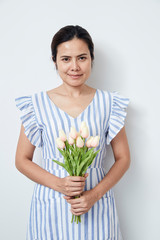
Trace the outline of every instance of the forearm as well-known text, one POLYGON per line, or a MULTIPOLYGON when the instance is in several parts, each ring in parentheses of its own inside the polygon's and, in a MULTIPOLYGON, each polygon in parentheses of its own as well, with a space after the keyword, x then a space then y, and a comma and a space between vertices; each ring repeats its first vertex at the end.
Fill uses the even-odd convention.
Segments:
POLYGON ((120 180, 129 167, 130 163, 130 160, 128 159, 120 159, 116 161, 105 176, 93 189, 94 192, 96 196, 97 201, 108 191, 120 180))
POLYGON ((40 166, 28 159, 23 159, 23 162, 16 164, 17 169, 23 174, 33 181, 45 186, 53 189, 57 191, 60 191, 60 178, 48 172, 40 167, 40 166))

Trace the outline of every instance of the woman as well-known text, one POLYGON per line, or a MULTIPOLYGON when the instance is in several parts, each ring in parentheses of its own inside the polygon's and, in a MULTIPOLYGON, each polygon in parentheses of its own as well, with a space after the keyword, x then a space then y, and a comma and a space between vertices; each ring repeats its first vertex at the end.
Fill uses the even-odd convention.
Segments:
POLYGON ((114 195, 112 188, 120 179, 128 169, 130 164, 130 156, 124 124, 126 114, 125 110, 128 104, 128 99, 121 96, 117 93, 113 93, 93 88, 87 85, 86 82, 90 75, 94 58, 94 46, 90 35, 85 29, 79 26, 69 26, 60 29, 54 36, 51 44, 52 58, 60 77, 62 80, 62 84, 56 88, 31 95, 15 98, 17 107, 21 110, 21 116, 22 124, 16 154, 16 166, 19 171, 35 182, 36 182, 31 205, 27 235, 27 239, 40 239, 47 240, 54 239, 73 240, 82 239, 89 240, 122 239, 115 202, 114 195), (87 171, 84 177, 71 176, 61 167, 51 160, 54 159, 63 162, 63 158, 57 148, 55 141, 58 136, 58 130, 63 129, 67 136, 72 125, 78 130, 82 121, 85 121, 89 128, 90 135, 100 135, 99 147, 100 151, 87 171), (106 154, 106 144, 111 144, 115 158, 115 162, 106 175, 103 165, 106 154), (32 160, 35 147, 41 147, 43 156, 43 166, 41 167, 34 163, 32 160), (77 215, 81 215, 81 223, 77 224, 75 222, 71 223, 72 214, 77 215), (80 198, 75 199, 73 197, 81 194, 80 198))

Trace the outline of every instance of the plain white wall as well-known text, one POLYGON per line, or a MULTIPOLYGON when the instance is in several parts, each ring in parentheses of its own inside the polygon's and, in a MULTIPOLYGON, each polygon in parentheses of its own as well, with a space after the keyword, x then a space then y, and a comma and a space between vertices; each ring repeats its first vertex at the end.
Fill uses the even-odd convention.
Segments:
MULTIPOLYGON (((132 162, 130 168, 114 188, 122 232, 125 240, 160 240, 159 220, 160 208, 160 194, 159 190, 160 170, 159 136, 160 132, 159 121, 159 106, 160 100, 159 93, 160 35, 159 31, 160 15, 160 1, 156 0, 104 1, 75 1, 71 0, 63 1, 36 0, 32 1, 8 0, 0 0, 0 27, 1 31, 0 44, 0 107, 1 112, 0 123, 0 157, 1 161, 0 176, 1 201, 0 208, 0 239, 8 240, 13 239, 20 240, 25 239, 26 227, 34 183, 17 171, 14 164, 16 148, 21 124, 18 111, 15 106, 14 98, 43 90, 49 90, 61 84, 51 59, 50 43, 54 34, 62 27, 69 24, 79 25, 87 29, 92 36, 95 46, 95 59, 94 68, 88 84, 96 88, 113 91, 118 91, 131 99, 126 122, 127 135, 130 147, 132 162)), ((113 161, 112 152, 109 146, 109 154, 105 164, 111 165, 113 161)), ((37 149, 34 157, 35 161, 42 156, 37 149)))

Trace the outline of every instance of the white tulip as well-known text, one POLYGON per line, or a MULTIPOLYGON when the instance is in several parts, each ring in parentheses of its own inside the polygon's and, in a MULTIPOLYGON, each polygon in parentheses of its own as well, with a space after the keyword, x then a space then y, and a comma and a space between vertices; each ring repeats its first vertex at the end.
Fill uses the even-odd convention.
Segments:
POLYGON ((99 145, 99 141, 100 137, 99 136, 95 136, 92 140, 91 143, 91 147, 97 147, 99 145))
POLYGON ((58 139, 57 137, 56 142, 58 146, 58 148, 62 149, 65 148, 65 144, 59 137, 58 139))
POLYGON ((89 135, 89 131, 87 126, 84 126, 81 131, 81 135, 83 138, 87 138, 89 135))
POLYGON ((84 146, 84 142, 80 136, 78 136, 76 140, 76 145, 77 147, 82 148, 84 146))
POLYGON ((93 136, 92 136, 86 141, 86 145, 89 149, 91 147, 91 143, 93 139, 93 136))
POLYGON ((86 124, 84 120, 83 122, 82 120, 80 128, 80 133, 81 133, 83 128, 88 126, 86 124))
POLYGON ((68 142, 71 146, 72 145, 74 144, 74 140, 70 135, 69 138, 68 142))
POLYGON ((73 137, 71 138, 75 139, 77 138, 77 132, 75 128, 76 127, 71 127, 69 135, 71 136, 69 137, 73 137))
POLYGON ((63 130, 61 130, 63 129, 59 130, 59 138, 63 141, 65 142, 67 138, 67 137, 63 130))

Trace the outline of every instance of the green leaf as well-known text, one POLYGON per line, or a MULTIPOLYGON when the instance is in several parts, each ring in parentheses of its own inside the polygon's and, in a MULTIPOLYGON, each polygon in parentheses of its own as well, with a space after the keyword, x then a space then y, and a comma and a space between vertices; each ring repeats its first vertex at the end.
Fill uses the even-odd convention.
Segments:
POLYGON ((92 148, 92 150, 90 149, 92 151, 89 152, 89 156, 85 159, 82 160, 80 164, 80 167, 79 165, 77 172, 79 177, 82 173, 83 171, 84 173, 84 169, 86 171, 88 167, 92 162, 94 158, 94 153, 92 148))
POLYGON ((52 161, 53 161, 59 165, 65 168, 65 164, 53 159, 52 161))
POLYGON ((91 165, 96 156, 100 150, 101 149, 97 150, 99 151, 93 152, 92 153, 89 160, 88 161, 86 165, 85 164, 81 170, 81 174, 84 174, 89 166, 91 165))
POLYGON ((68 173, 72 176, 72 172, 70 170, 66 164, 65 166, 65 164, 53 159, 52 161, 53 161, 62 167, 65 168, 68 173))
POLYGON ((91 154, 94 150, 92 147, 91 149, 84 154, 81 160, 81 162, 91 154))
POLYGON ((89 156, 84 160, 82 161, 77 170, 77 176, 79 176, 79 175, 81 171, 81 170, 86 163, 87 163, 90 158, 90 156, 89 156))
POLYGON ((65 157, 65 153, 66 154, 64 150, 61 150, 59 147, 58 149, 64 158, 65 157))
POLYGON ((69 145, 68 147, 69 144, 67 139, 65 142, 66 149, 68 152, 69 149, 69 145))
POLYGON ((74 165, 74 160, 72 156, 69 152, 65 152, 67 153, 67 160, 69 164, 70 169, 71 169, 73 175, 74 169, 73 170, 74 165))
POLYGON ((96 157, 97 153, 98 154, 99 151, 100 153, 101 149, 99 149, 94 153, 96 157))

